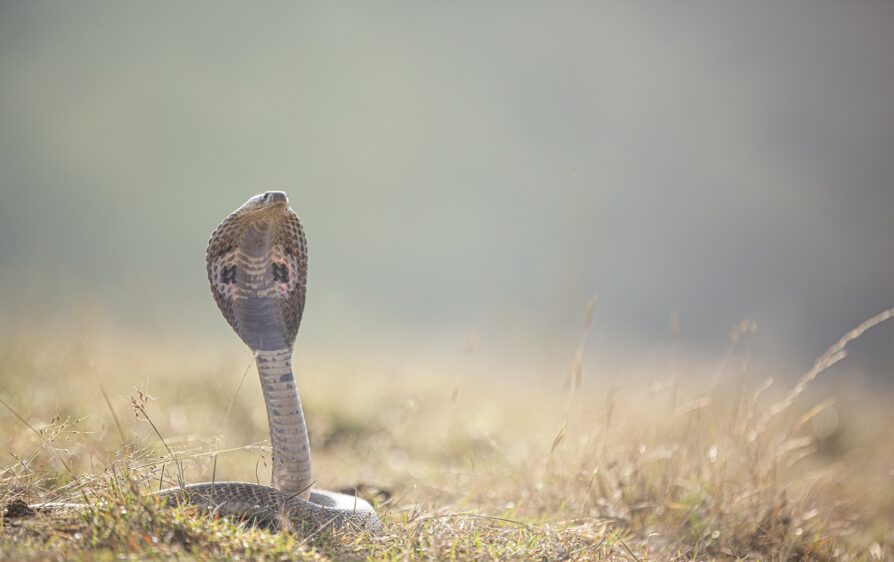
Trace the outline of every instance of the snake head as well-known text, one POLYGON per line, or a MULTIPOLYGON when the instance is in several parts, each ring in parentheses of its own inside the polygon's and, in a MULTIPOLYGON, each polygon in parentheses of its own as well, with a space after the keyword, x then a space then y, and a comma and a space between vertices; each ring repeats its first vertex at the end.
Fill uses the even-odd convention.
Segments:
POLYGON ((269 191, 262 194, 255 195, 247 200, 236 212, 242 214, 253 214, 265 215, 269 213, 283 212, 288 209, 288 198, 285 192, 277 191, 269 191))

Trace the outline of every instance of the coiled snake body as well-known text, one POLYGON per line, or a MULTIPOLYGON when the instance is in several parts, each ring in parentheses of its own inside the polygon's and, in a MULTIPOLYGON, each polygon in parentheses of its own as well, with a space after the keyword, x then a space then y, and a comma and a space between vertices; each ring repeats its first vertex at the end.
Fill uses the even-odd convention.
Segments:
POLYGON ((307 249, 301 221, 289 207, 286 193, 268 192, 251 198, 226 218, 211 235, 206 256, 207 273, 215 301, 232 328, 254 352, 266 406, 272 449, 272 486, 240 482, 214 482, 187 485, 155 492, 172 504, 186 502, 220 514, 247 517, 276 528, 291 527, 311 532, 326 527, 337 528, 347 526, 374 532, 380 530, 380 523, 371 505, 360 498, 330 491, 312 490, 310 449, 305 421, 291 366, 292 350, 304 308, 307 268, 307 249))

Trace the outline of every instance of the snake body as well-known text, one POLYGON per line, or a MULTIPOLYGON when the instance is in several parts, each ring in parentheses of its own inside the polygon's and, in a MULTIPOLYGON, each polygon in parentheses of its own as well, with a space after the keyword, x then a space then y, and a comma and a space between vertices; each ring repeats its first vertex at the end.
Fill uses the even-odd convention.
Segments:
MULTIPOLYGON (((254 353, 266 407, 272 450, 272 481, 270 486, 241 482, 214 482, 185 485, 156 492, 169 504, 187 503, 221 514, 245 517, 276 528, 290 527, 312 532, 326 527, 337 528, 347 527, 375 532, 382 526, 372 506, 358 497, 324 490, 312 490, 310 446, 305 420, 291 365, 293 345, 299 329, 305 301, 307 269, 307 246, 300 220, 289 207, 286 193, 273 191, 254 196, 226 217, 211 235, 206 255, 206 266, 213 297, 228 323, 254 353)), ((54 507, 50 503, 36 508, 54 507)), ((57 504, 70 507, 75 504, 57 504)))

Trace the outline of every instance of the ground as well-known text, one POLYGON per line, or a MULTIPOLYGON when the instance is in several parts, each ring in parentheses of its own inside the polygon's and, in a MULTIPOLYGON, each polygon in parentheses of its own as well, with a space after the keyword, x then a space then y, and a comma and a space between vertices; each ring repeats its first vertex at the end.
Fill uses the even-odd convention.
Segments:
POLYGON ((865 560, 894 558, 894 420, 886 397, 857 387, 844 396, 814 389, 816 372, 772 382, 740 371, 736 361, 712 384, 683 370, 646 381, 582 373, 578 364, 539 379, 514 380, 511 373, 471 374, 459 363, 449 369, 407 367, 379 372, 361 362, 318 362, 301 369, 298 378, 310 425, 317 486, 355 492, 375 503, 385 525, 382 535, 323 532, 308 536, 255 529, 242 522, 205 516, 188 508, 166 508, 147 492, 182 480, 269 480, 266 420, 249 352, 221 354, 209 346, 199 352, 180 343, 108 336, 72 337, 69 333, 31 329, 0 344, 0 450, 6 455, 0 471, 0 559, 107 560, 124 558, 386 560, 711 560, 865 560), (57 499, 88 504, 88 508, 50 514, 33 513, 26 504, 57 499))

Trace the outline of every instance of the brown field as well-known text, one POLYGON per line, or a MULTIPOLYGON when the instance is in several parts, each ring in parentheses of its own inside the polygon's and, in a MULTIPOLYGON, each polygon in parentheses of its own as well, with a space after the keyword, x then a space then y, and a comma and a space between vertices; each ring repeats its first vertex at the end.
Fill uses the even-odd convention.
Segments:
POLYGON ((309 424, 319 487, 352 490, 376 503, 385 525, 384 536, 322 533, 305 537, 253 529, 240 522, 199 515, 188 508, 165 509, 144 492, 176 483, 180 470, 185 480, 269 480, 266 418, 249 352, 221 356, 208 345, 198 352, 170 342, 139 342, 106 335, 32 329, 0 343, 0 448, 5 454, 0 471, 0 502, 7 510, 0 522, 0 560, 162 558, 197 559, 499 560, 508 559, 577 560, 869 560, 894 558, 894 419, 887 399, 858 389, 841 396, 812 391, 812 379, 841 358, 850 333, 798 381, 772 383, 731 373, 711 388, 684 373, 650 383, 591 376, 572 360, 567 376, 518 381, 502 373, 482 377, 457 365, 450 368, 416 367, 378 372, 355 360, 303 366, 298 375, 309 424), (54 514, 28 514, 15 506, 57 499, 90 503, 86 509, 54 514))

